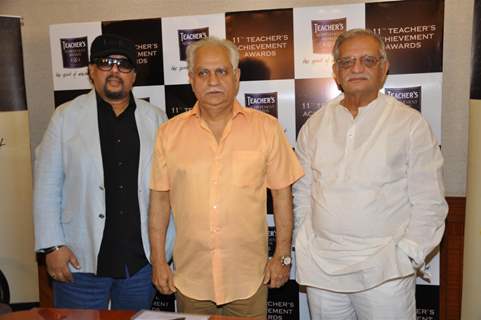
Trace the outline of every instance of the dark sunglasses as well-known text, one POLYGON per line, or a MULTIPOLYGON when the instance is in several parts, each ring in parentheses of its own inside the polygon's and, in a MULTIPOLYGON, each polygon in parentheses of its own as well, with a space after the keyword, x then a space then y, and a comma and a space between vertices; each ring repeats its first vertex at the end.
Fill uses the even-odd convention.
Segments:
POLYGON ((127 59, 123 58, 114 58, 109 57, 105 58, 96 58, 91 61, 101 70, 104 71, 108 71, 112 70, 113 66, 113 65, 117 65, 118 70, 123 73, 130 73, 134 68, 133 64, 127 59))

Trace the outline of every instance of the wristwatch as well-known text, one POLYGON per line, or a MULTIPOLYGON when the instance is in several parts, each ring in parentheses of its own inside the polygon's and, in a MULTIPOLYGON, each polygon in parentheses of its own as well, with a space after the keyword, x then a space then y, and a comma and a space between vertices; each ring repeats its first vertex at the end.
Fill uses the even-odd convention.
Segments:
POLYGON ((291 256, 281 256, 281 263, 282 265, 288 267, 286 266, 291 266, 292 262, 292 260, 291 256))
POLYGON ((54 246, 46 248, 39 250, 39 252, 46 254, 48 254, 52 252, 56 251, 63 247, 65 245, 57 245, 59 246, 54 246))

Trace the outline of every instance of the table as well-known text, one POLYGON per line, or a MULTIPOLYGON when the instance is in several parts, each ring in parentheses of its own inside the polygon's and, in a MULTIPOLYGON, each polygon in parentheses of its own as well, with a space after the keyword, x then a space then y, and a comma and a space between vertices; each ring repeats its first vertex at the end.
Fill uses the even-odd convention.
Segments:
MULTIPOLYGON (((0 320, 129 320, 137 312, 131 311, 121 311, 99 310, 86 310, 66 309, 44 308, 34 308, 30 310, 14 312, 0 316, 0 320)), ((246 320, 246 318, 219 316, 211 316, 209 320, 246 320)))

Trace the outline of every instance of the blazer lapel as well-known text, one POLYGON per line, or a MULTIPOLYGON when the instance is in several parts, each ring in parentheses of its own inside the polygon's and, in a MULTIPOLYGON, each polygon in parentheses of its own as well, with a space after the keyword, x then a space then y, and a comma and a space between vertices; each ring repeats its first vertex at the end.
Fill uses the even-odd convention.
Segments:
POLYGON ((84 143, 86 150, 94 163, 96 168, 101 176, 103 182, 103 165, 102 161, 100 141, 98 124, 97 103, 96 99, 95 90, 93 90, 86 96, 87 100, 84 106, 83 104, 81 119, 79 119, 84 126, 82 130, 80 131, 80 135, 84 143))
POLYGON ((140 149, 139 172, 139 181, 141 181, 141 177, 145 174, 145 170, 147 170, 150 163, 151 162, 153 138, 154 134, 151 130, 155 130, 152 125, 152 121, 146 115, 141 105, 137 104, 135 115, 136 123, 140 141, 140 149))

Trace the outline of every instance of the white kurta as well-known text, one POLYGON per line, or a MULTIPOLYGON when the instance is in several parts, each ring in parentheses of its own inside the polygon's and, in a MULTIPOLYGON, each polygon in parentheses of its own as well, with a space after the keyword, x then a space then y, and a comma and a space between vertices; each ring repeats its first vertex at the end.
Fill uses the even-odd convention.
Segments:
POLYGON ((390 279, 406 276, 414 272, 416 266, 422 265, 426 256, 439 244, 444 230, 444 221, 447 211, 441 172, 443 160, 439 147, 428 124, 417 111, 386 95, 379 94, 378 98, 365 107, 360 108, 356 118, 344 107, 340 105, 343 95, 327 103, 308 120, 298 134, 297 152, 306 175, 294 185, 296 236, 297 281, 301 284, 341 292, 353 292, 368 289, 390 279))

